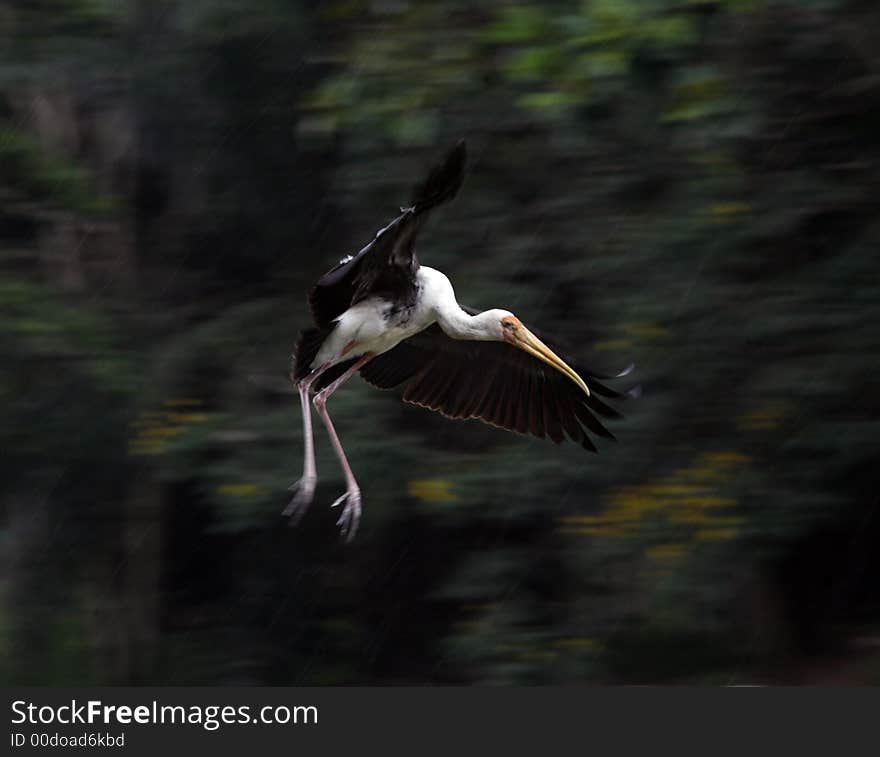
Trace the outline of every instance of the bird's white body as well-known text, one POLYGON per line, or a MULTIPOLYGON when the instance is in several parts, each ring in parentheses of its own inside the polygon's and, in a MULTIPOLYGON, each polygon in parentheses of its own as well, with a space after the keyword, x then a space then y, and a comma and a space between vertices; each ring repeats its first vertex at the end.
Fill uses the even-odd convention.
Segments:
POLYGON ((488 340, 501 338, 497 322, 509 312, 496 310, 472 316, 463 311, 457 303, 453 287, 447 276, 435 269, 420 265, 416 273, 418 292, 413 308, 395 312, 394 303, 377 297, 366 299, 349 308, 336 319, 336 326, 324 343, 313 361, 312 368, 358 357, 367 353, 381 354, 437 322, 450 337, 459 339, 488 340))

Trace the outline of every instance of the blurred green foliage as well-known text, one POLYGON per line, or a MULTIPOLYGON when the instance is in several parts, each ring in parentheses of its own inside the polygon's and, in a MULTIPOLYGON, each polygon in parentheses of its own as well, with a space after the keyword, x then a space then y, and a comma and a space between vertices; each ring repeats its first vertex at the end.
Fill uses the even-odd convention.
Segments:
POLYGON ((2 377, 4 573, 0 622, 4 679, 30 683, 645 682, 877 682, 878 564, 876 372, 880 315, 875 198, 880 161, 877 11, 871 3, 716 0, 389 3, 202 0, 113 3, 54 0, 0 11, 0 35, 9 52, 0 65, 0 340, 11 370, 2 377), (425 229, 419 257, 450 274, 462 303, 511 309, 600 371, 634 363, 644 390, 599 456, 432 415, 354 381, 333 398, 331 410, 365 494, 364 528, 351 548, 338 543, 329 505, 344 483, 319 431, 317 500, 297 530, 278 517, 302 461, 298 404, 286 377, 296 333, 308 323, 305 295, 312 281, 342 255, 359 248, 408 198, 409 186, 448 143, 469 139, 473 165, 460 197, 425 229))

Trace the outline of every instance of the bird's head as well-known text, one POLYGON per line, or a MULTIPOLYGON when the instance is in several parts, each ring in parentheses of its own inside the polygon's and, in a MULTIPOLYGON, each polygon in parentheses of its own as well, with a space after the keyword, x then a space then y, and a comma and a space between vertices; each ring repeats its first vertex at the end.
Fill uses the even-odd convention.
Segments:
POLYGON ((499 341, 504 341, 526 352, 564 374, 582 389, 586 395, 590 396, 590 390, 578 374, 534 334, 522 324, 520 320, 507 310, 490 311, 493 323, 493 328, 499 341))

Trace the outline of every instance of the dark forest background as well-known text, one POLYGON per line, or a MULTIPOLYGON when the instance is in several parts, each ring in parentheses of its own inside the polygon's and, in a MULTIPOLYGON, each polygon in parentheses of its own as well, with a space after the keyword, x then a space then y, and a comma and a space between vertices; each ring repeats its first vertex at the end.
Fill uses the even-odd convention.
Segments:
POLYGON ((880 346, 880 7, 872 0, 596 0, 543 2, 360 0, 34 0, 0 3, 0 545, 0 676, 23 684, 656 683, 880 683, 879 365, 880 346), (527 324, 568 343, 579 361, 609 372, 634 362, 643 391, 600 454, 435 416, 354 380, 331 400, 331 409, 363 488, 365 515, 355 544, 341 544, 329 506, 344 486, 325 436, 318 431, 319 488, 307 518, 292 530, 279 515, 301 470, 301 415, 286 373, 297 332, 308 324, 306 290, 339 257, 357 250, 408 201, 411 186, 448 146, 464 136, 470 145, 472 168, 457 201, 436 214, 420 239, 420 259, 450 274, 462 303, 511 309, 527 324))

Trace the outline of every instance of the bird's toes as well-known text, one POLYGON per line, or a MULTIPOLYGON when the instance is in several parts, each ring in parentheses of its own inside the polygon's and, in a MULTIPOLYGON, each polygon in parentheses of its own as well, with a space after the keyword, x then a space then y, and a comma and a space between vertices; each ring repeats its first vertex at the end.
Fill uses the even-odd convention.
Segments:
POLYGON ((345 505, 336 525, 340 527, 340 533, 346 542, 351 542, 357 531, 361 515, 361 498, 360 491, 356 489, 348 491, 339 498, 334 504, 334 507, 345 500, 345 505))
POLYGON ((291 518, 291 525, 296 525, 302 517, 313 498, 316 484, 316 477, 312 476, 304 476, 290 487, 289 490, 295 492, 291 500, 282 512, 283 516, 291 518))

